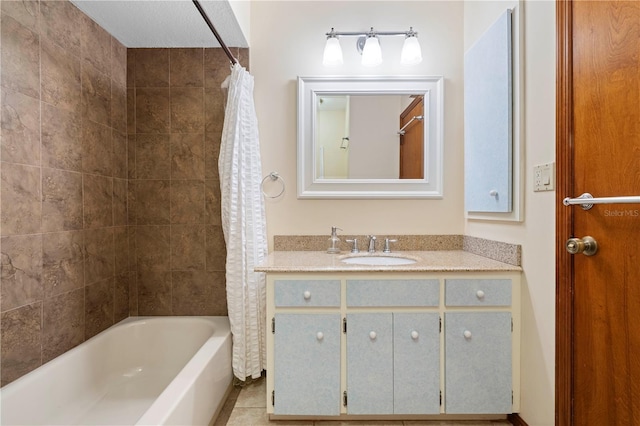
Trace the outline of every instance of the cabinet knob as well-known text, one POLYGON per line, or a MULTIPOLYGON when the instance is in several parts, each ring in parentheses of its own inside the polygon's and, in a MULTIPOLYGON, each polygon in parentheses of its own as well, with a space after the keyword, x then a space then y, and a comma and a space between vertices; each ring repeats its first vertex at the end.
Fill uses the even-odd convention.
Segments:
POLYGON ((466 339, 470 339, 472 337, 472 333, 468 330, 465 330, 463 334, 465 338, 466 339))
POLYGON ((485 295, 484 291, 480 290, 479 289, 476 293, 477 298, 480 299, 484 299, 485 295))
POLYGON ((324 340, 323 339, 324 335, 323 332, 317 332, 316 337, 318 341, 324 340))
POLYGON ((375 331, 371 331, 369 334, 369 336, 371 340, 375 340, 377 336, 376 332, 375 331))
POLYGON ((411 337, 413 340, 417 340, 419 336, 419 333, 415 330, 411 332, 411 337))
POLYGON ((311 295, 310 291, 304 291, 303 296, 305 300, 309 300, 311 296, 311 295))
POLYGON ((498 191, 494 189, 493 189, 489 191, 489 195, 492 197, 497 197, 498 195, 498 191))

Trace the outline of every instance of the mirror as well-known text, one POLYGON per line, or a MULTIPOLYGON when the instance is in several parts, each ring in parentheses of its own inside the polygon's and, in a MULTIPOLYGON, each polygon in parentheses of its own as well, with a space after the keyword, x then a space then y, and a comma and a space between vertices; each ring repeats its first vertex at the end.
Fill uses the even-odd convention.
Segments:
POLYGON ((298 77, 298 198, 442 198, 443 77, 298 77))

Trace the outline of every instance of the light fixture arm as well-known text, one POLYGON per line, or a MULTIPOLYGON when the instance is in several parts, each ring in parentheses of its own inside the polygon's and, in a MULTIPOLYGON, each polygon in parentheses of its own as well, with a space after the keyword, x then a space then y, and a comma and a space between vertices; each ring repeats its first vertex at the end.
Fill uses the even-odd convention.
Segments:
POLYGON ((416 36, 419 34, 413 30, 411 26, 408 31, 377 31, 372 28, 368 31, 357 31, 353 32, 345 31, 335 31, 333 27, 330 32, 326 33, 326 37, 347 36, 355 36, 359 37, 374 36, 403 36, 407 37, 416 36))
POLYGON ((356 41, 356 47, 358 51, 362 56, 362 65, 368 67, 380 65, 382 62, 382 58, 379 39, 380 36, 404 36, 405 40, 403 46, 401 54, 401 63, 404 65, 414 65, 422 61, 421 49, 417 37, 417 33, 411 26, 408 31, 376 31, 372 26, 369 31, 336 31, 332 27, 330 32, 326 33, 327 39, 323 56, 323 65, 330 66, 342 65, 343 61, 339 40, 340 37, 359 37, 356 41))

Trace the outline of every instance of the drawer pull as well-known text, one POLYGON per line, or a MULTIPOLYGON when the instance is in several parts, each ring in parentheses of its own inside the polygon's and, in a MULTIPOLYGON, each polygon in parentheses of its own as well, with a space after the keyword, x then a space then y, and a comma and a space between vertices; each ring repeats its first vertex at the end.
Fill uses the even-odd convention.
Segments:
POLYGON ((303 296, 305 300, 309 300, 311 296, 311 295, 310 291, 304 291, 303 296))
POLYGON ((472 337, 472 333, 468 330, 465 330, 463 334, 465 339, 470 339, 472 337))
POLYGON ((411 332, 411 337, 413 340, 417 340, 419 336, 419 333, 415 330, 411 332))
POLYGON ((377 336, 376 332, 375 331, 371 331, 369 334, 369 336, 371 340, 375 340, 377 336))
POLYGON ((323 332, 317 332, 316 337, 318 341, 324 340, 323 339, 324 335, 323 332))
POLYGON ((476 293, 477 298, 482 300, 483 298, 484 300, 485 295, 484 291, 480 290, 479 289, 476 293))

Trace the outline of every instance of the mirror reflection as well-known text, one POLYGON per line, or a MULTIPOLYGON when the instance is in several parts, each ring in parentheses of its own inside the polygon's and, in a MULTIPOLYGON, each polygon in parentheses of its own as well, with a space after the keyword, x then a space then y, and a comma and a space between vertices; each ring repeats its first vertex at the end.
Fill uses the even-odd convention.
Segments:
POLYGON ((380 94, 324 94, 316 97, 315 172, 315 179, 422 179, 424 175, 424 112, 424 95, 380 94))
POLYGON ((297 180, 298 198, 425 198, 438 199, 442 197, 443 116, 443 92, 444 78, 440 76, 314 76, 298 77, 297 180))

